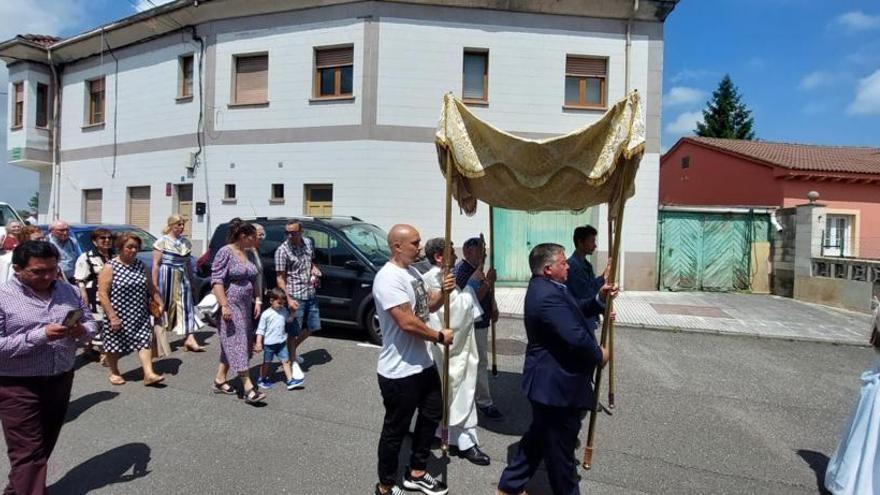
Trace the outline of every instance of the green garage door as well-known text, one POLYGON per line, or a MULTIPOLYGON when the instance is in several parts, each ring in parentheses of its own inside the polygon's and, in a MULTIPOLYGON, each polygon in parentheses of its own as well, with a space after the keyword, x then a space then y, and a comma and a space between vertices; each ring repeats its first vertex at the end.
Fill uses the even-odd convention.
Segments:
POLYGON ((660 290, 676 291, 745 291, 750 289, 750 281, 756 260, 752 260, 754 243, 768 241, 769 218, 765 215, 721 213, 685 212, 660 211, 659 224, 660 290))
POLYGON ((575 227, 593 223, 594 219, 591 208, 582 213, 560 212, 544 212, 531 214, 527 212, 493 208, 495 236, 495 266, 499 281, 511 284, 523 284, 531 278, 528 262, 528 254, 535 245, 548 242, 557 243, 565 247, 567 256, 573 251, 572 236, 575 227))

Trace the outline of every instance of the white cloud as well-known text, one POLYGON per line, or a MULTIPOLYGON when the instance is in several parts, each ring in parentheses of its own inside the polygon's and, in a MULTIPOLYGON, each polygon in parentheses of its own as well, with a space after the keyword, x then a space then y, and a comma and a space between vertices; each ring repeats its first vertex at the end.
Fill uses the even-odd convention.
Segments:
POLYGON ((706 96, 704 91, 694 88, 682 86, 676 86, 671 88, 667 94, 663 96, 663 105, 669 107, 688 105, 699 102, 701 103, 706 96))
POLYGON ((138 0, 134 6, 137 11, 140 12, 151 9, 163 4, 169 3, 174 0, 138 0))
POLYGON ((702 112, 698 111, 694 112, 685 112, 681 114, 673 121, 667 124, 665 128, 665 131, 670 134, 682 135, 683 134, 690 134, 696 127, 697 122, 702 122, 702 112))
POLYGON ((12 38, 18 34, 41 34, 57 36, 68 33, 78 26, 87 21, 86 13, 88 8, 87 0, 42 0, 38 2, 31 0, 1 0, 0 5, 0 39, 4 40, 12 38))
POLYGON ((856 93, 855 100, 847 107, 847 113, 851 115, 872 115, 876 114, 880 115, 880 70, 876 70, 875 72, 859 81, 856 93))
POLYGON ((851 33, 859 32, 880 27, 880 15, 869 15, 859 11, 852 11, 839 15, 834 21, 835 24, 840 26, 845 30, 851 33))
POLYGON ((808 74, 802 78, 798 86, 799 89, 804 90, 809 90, 831 83, 833 80, 833 75, 830 73, 822 71, 815 71, 808 74))

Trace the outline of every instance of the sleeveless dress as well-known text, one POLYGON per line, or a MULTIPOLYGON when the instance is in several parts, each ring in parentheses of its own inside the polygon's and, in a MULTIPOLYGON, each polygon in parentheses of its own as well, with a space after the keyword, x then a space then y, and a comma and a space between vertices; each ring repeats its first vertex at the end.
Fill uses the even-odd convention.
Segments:
POLYGON ((221 345, 220 362, 229 365, 234 372, 239 373, 248 371, 248 365, 254 338, 253 317, 253 305, 258 268, 252 261, 252 256, 248 254, 248 261, 243 261, 237 257, 228 244, 219 250, 212 264, 212 284, 223 284, 228 304, 232 314, 231 322, 221 318, 218 330, 221 345))
POLYGON ((109 296, 111 305, 122 321, 122 329, 113 332, 110 328, 109 318, 105 317, 103 337, 104 347, 104 352, 124 354, 149 348, 152 340, 152 330, 148 305, 147 273, 142 262, 136 259, 129 266, 123 263, 116 258, 109 262, 112 269, 112 277, 109 296))
POLYGON ((861 375, 861 387, 858 401, 842 433, 840 442, 829 462, 826 471, 825 486, 833 495, 852 495, 875 494, 880 490, 880 456, 877 449, 880 444, 880 356, 874 362, 872 367, 861 375))
POLYGON ((191 257, 191 244, 184 236, 174 239, 167 235, 164 235, 153 244, 153 249, 158 250, 162 253, 158 271, 158 289, 163 300, 165 313, 164 324, 166 331, 173 331, 178 335, 185 335, 195 332, 197 328, 195 313, 195 306, 191 290, 191 286, 186 267, 191 257))

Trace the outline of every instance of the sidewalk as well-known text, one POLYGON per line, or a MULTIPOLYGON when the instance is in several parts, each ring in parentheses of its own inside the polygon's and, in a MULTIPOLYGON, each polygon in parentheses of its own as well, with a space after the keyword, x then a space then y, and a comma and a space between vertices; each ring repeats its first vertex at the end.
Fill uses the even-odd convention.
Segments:
MULTIPOLYGON (((631 291, 621 293, 615 301, 618 326, 688 332, 725 334, 854 345, 866 345, 872 319, 870 315, 812 304, 772 295, 689 292, 645 292, 631 291)), ((496 298, 501 315, 521 318, 526 289, 505 287, 496 289, 496 298)))

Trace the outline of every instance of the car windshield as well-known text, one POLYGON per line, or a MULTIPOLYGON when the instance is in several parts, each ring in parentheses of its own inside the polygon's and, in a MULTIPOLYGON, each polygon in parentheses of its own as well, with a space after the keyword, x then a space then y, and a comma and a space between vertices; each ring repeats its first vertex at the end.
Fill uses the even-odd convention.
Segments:
MULTIPOLYGON (((132 232, 141 238, 142 243, 139 252, 151 252, 153 244, 156 238, 147 232, 137 228, 111 227, 110 229, 114 237, 124 232, 132 232)), ((91 240, 91 234, 94 229, 80 231, 75 233, 78 242, 81 248, 84 252, 93 249, 94 245, 91 240)))
POLYGON ((0 227, 4 227, 9 221, 14 220, 20 220, 18 216, 13 209, 9 206, 5 204, 0 204, 0 227))
POLYGON ((342 227, 339 229, 349 241, 353 243, 373 264, 380 267, 390 259, 390 251, 387 245, 387 234, 380 228, 371 224, 361 223, 342 227))

